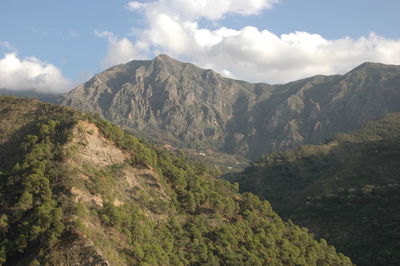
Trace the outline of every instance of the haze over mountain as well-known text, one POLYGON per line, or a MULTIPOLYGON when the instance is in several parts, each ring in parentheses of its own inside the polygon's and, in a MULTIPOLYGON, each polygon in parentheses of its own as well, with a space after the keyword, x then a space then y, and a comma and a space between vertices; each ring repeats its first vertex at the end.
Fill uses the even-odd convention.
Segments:
POLYGON ((317 241, 305 230, 289 222, 285 222, 273 211, 268 203, 249 193, 241 195, 237 191, 237 186, 217 177, 204 166, 173 155, 160 147, 148 144, 130 135, 108 122, 78 113, 70 108, 41 103, 34 100, 0 96, 0 237, 0 264, 9 265, 202 265, 352 265, 350 259, 337 252, 323 240, 317 241))
POLYGON ((29 90, 12 90, 4 88, 0 88, 0 95, 10 95, 22 97, 33 98, 44 102, 55 103, 57 102, 57 99, 62 95, 59 93, 47 93, 34 90, 35 89, 29 90))
POLYGON ((243 155, 252 159, 259 158, 262 154, 289 149, 305 143, 319 143, 335 134, 359 127, 364 122, 375 119, 386 113, 400 111, 400 66, 371 63, 365 63, 344 75, 316 76, 282 85, 257 84, 225 78, 212 70, 202 69, 190 64, 177 61, 165 55, 160 55, 152 60, 134 61, 113 67, 95 76, 90 80, 62 96, 59 103, 77 108, 85 112, 97 113, 109 120, 133 131, 138 134, 148 136, 156 140, 179 146, 214 150, 243 155))

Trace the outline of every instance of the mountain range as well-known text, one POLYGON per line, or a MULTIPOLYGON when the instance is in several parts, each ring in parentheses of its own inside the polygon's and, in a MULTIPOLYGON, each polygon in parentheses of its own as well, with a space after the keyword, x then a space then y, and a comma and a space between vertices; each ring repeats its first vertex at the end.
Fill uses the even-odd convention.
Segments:
POLYGON ((360 127, 364 122, 377 119, 387 113, 400 111, 400 66, 365 63, 344 75, 323 76, 319 75, 282 85, 271 85, 263 83, 251 83, 227 78, 209 69, 202 69, 191 64, 178 61, 163 54, 151 60, 135 60, 126 64, 118 65, 96 75, 88 81, 60 97, 58 103, 76 108, 84 112, 97 113, 102 117, 131 131, 140 136, 144 136, 159 142, 176 146, 203 150, 207 149, 233 154, 241 155, 254 160, 268 153, 285 150, 304 144, 318 144, 340 132, 344 132, 360 127))

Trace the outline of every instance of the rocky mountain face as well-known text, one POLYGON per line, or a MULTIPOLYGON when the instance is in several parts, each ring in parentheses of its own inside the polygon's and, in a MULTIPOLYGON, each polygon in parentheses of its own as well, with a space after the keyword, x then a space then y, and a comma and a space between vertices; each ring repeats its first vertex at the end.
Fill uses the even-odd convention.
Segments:
POLYGON ((400 110, 400 66, 390 66, 378 64, 365 63, 343 76, 317 76, 277 87, 278 93, 260 103, 251 111, 255 121, 256 134, 247 140, 251 148, 258 157, 263 149, 268 152, 285 150, 303 144, 317 144, 339 132, 345 132, 359 127, 367 121, 374 120, 389 112, 396 112, 400 110))
POLYGON ((92 79, 63 96, 61 103, 87 112, 98 113, 109 120, 147 136, 151 136, 158 140, 165 140, 175 145, 182 145, 192 147, 214 147, 220 150, 223 145, 228 122, 234 116, 246 114, 255 100, 255 85, 226 79, 212 70, 204 70, 191 65, 174 60, 165 55, 161 55, 150 61, 133 61, 127 64, 113 67, 102 73, 95 75, 92 79))
POLYGON ((184 147, 207 149, 242 155, 252 159, 259 158, 262 154, 289 149, 305 143, 320 143, 334 134, 359 127, 363 122, 375 119, 386 113, 400 111, 400 67, 380 64, 366 63, 344 75, 324 76, 317 76, 281 85, 256 84, 225 78, 211 70, 201 69, 191 64, 179 62, 165 55, 161 55, 150 61, 135 61, 113 67, 99 74, 60 98, 59 103, 77 108, 85 112, 97 113, 109 120, 142 135, 150 136, 154 140, 184 147))
POLYGON ((352 265, 350 258, 338 253, 324 240, 316 240, 304 229, 283 220, 273 211, 268 203, 249 193, 239 194, 237 186, 215 176, 213 172, 204 166, 174 155, 162 148, 148 144, 125 132, 110 123, 89 115, 83 115, 69 108, 42 103, 32 100, 0 96, 0 264, 11 265, 222 265, 352 265))

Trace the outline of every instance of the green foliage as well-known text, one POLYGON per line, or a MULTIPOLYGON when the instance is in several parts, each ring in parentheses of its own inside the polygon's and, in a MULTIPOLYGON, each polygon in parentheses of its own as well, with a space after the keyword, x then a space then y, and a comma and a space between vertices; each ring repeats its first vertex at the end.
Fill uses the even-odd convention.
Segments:
POLYGON ((26 261, 33 264, 67 264, 68 254, 72 251, 74 256, 87 256, 93 259, 103 256, 119 264, 138 265, 352 265, 348 258, 338 253, 324 241, 317 242, 311 234, 292 223, 282 221, 268 203, 251 194, 237 195, 238 186, 222 179, 215 178, 215 172, 200 164, 186 159, 182 154, 177 156, 165 150, 137 139, 111 124, 94 117, 77 115, 68 109, 47 105, 38 105, 35 110, 35 116, 27 131, 20 133, 25 137, 20 146, 21 155, 10 166, 1 168, 0 206, 6 206, 0 217, 0 261, 11 265, 26 261), (103 167, 78 162, 80 168, 91 177, 89 181, 73 177, 70 171, 62 172, 63 162, 68 161, 70 154, 63 152, 63 146, 71 137, 72 129, 78 118, 93 121, 99 128, 101 133, 130 155, 129 159, 121 165, 111 165, 103 167), (128 191, 127 184, 121 188, 121 178, 124 168, 134 170, 132 175, 141 172, 155 172, 154 176, 148 175, 146 180, 156 188, 151 190, 144 185, 134 192, 128 191), (101 195, 103 206, 84 201, 78 204, 71 199, 70 182, 76 182, 83 193, 101 195), (76 240, 79 251, 63 250, 76 240), (115 204, 116 195, 123 203, 115 204), (96 248, 105 250, 110 252, 97 252, 96 248), (56 262, 47 261, 52 255, 56 262), (90 231, 90 225, 95 231, 90 231))
POLYGON ((343 190, 337 192, 316 197, 309 197, 306 206, 299 208, 299 212, 294 218, 306 225, 322 225, 331 229, 326 229, 321 232, 324 234, 331 234, 331 236, 325 236, 337 247, 351 255, 359 265, 398 265, 400 257, 397 251, 400 247, 399 243, 400 229, 398 225, 400 221, 400 184, 393 184, 381 186, 368 185, 358 188, 343 190), (349 240, 347 234, 351 234, 351 240, 349 240), (303 215, 298 214, 302 211, 303 215))
POLYGON ((382 120, 367 123, 364 127, 349 134, 340 134, 333 140, 325 145, 313 146, 304 146, 294 150, 265 156, 262 160, 254 163, 235 179, 240 183, 241 190, 255 193, 270 201, 275 210, 286 219, 291 219, 300 225, 308 227, 318 237, 325 238, 340 251, 350 256, 355 263, 361 265, 400 265, 400 258, 397 254, 400 247, 400 237, 398 225, 400 221, 400 199, 399 195, 400 177, 400 114, 395 114, 386 115, 382 120))
POLYGON ((232 184, 222 179, 216 179, 213 172, 202 165, 186 159, 182 154, 176 155, 152 145, 140 141, 107 122, 94 120, 103 134, 111 139, 119 146, 132 154, 131 165, 138 167, 153 167, 167 180, 166 184, 172 191, 173 198, 176 197, 173 207, 178 212, 170 216, 164 212, 160 214, 168 216, 167 220, 154 220, 147 216, 136 203, 126 203, 118 207, 106 199, 101 209, 97 211, 100 220, 104 226, 113 228, 124 234, 131 246, 127 260, 132 264, 143 265, 251 265, 351 265, 350 260, 333 249, 324 242, 318 242, 304 230, 291 223, 285 223, 273 211, 268 203, 251 194, 244 194, 242 198, 237 194, 238 184, 232 184))
MULTIPOLYGON (((30 132, 20 144, 22 154, 21 159, 3 175, 0 190, 0 206, 4 206, 0 221, 0 228, 2 235, 0 250, 2 262, 8 261, 8 257, 12 260, 21 254, 32 253, 32 250, 36 250, 36 256, 56 244, 64 229, 63 218, 63 211, 53 192, 58 178, 57 163, 62 157, 59 147, 68 140, 69 130, 74 123, 74 114, 71 110, 49 105, 43 105, 35 111, 34 123, 30 125, 30 132)), ((36 259, 30 265, 39 265, 36 259)))
POLYGON ((356 142, 377 141, 385 139, 391 139, 400 137, 400 113, 392 113, 386 115, 379 120, 375 121, 371 121, 365 124, 361 129, 348 133, 339 134, 334 138, 338 141, 342 142, 346 141, 351 142, 356 142))
POLYGON ((237 212, 238 218, 230 222, 216 221, 212 222, 210 218, 203 215, 194 216, 184 223, 177 221, 175 217, 171 217, 166 223, 156 223, 143 214, 141 210, 134 205, 127 205, 116 207, 111 204, 106 204, 100 213, 110 218, 101 221, 109 226, 116 228, 128 237, 132 247, 130 259, 132 264, 149 265, 185 265, 189 263, 196 265, 208 264, 213 265, 313 265, 351 265, 350 260, 342 255, 337 255, 334 250, 323 241, 317 242, 306 231, 290 223, 284 223, 277 215, 273 213, 268 203, 262 202, 254 195, 246 194, 242 203, 245 208, 237 212))

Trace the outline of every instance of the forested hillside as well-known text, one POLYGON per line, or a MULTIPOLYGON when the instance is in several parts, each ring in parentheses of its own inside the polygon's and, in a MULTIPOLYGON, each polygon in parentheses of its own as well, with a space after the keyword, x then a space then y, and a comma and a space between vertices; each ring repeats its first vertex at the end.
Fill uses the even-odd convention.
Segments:
POLYGON ((241 191, 250 191, 271 202, 273 208, 286 219, 290 219, 294 222, 306 227, 318 237, 326 238, 331 243, 340 251, 350 256, 357 265, 400 265, 400 257, 398 253, 400 243, 400 113, 392 113, 379 120, 367 123, 363 128, 348 134, 340 134, 326 144, 315 146, 303 146, 295 150, 268 155, 250 166, 239 176, 234 179, 240 183, 241 191))
POLYGON ((350 259, 337 252, 323 240, 316 241, 307 231, 289 222, 284 222, 271 208, 268 202, 248 193, 238 194, 238 187, 223 180, 214 178, 215 174, 204 166, 186 160, 184 155, 174 155, 167 151, 144 142, 124 132, 117 127, 96 117, 83 115, 71 109, 12 97, 0 97, 0 259, 0 263, 7 265, 226 265, 351 265, 350 259))

